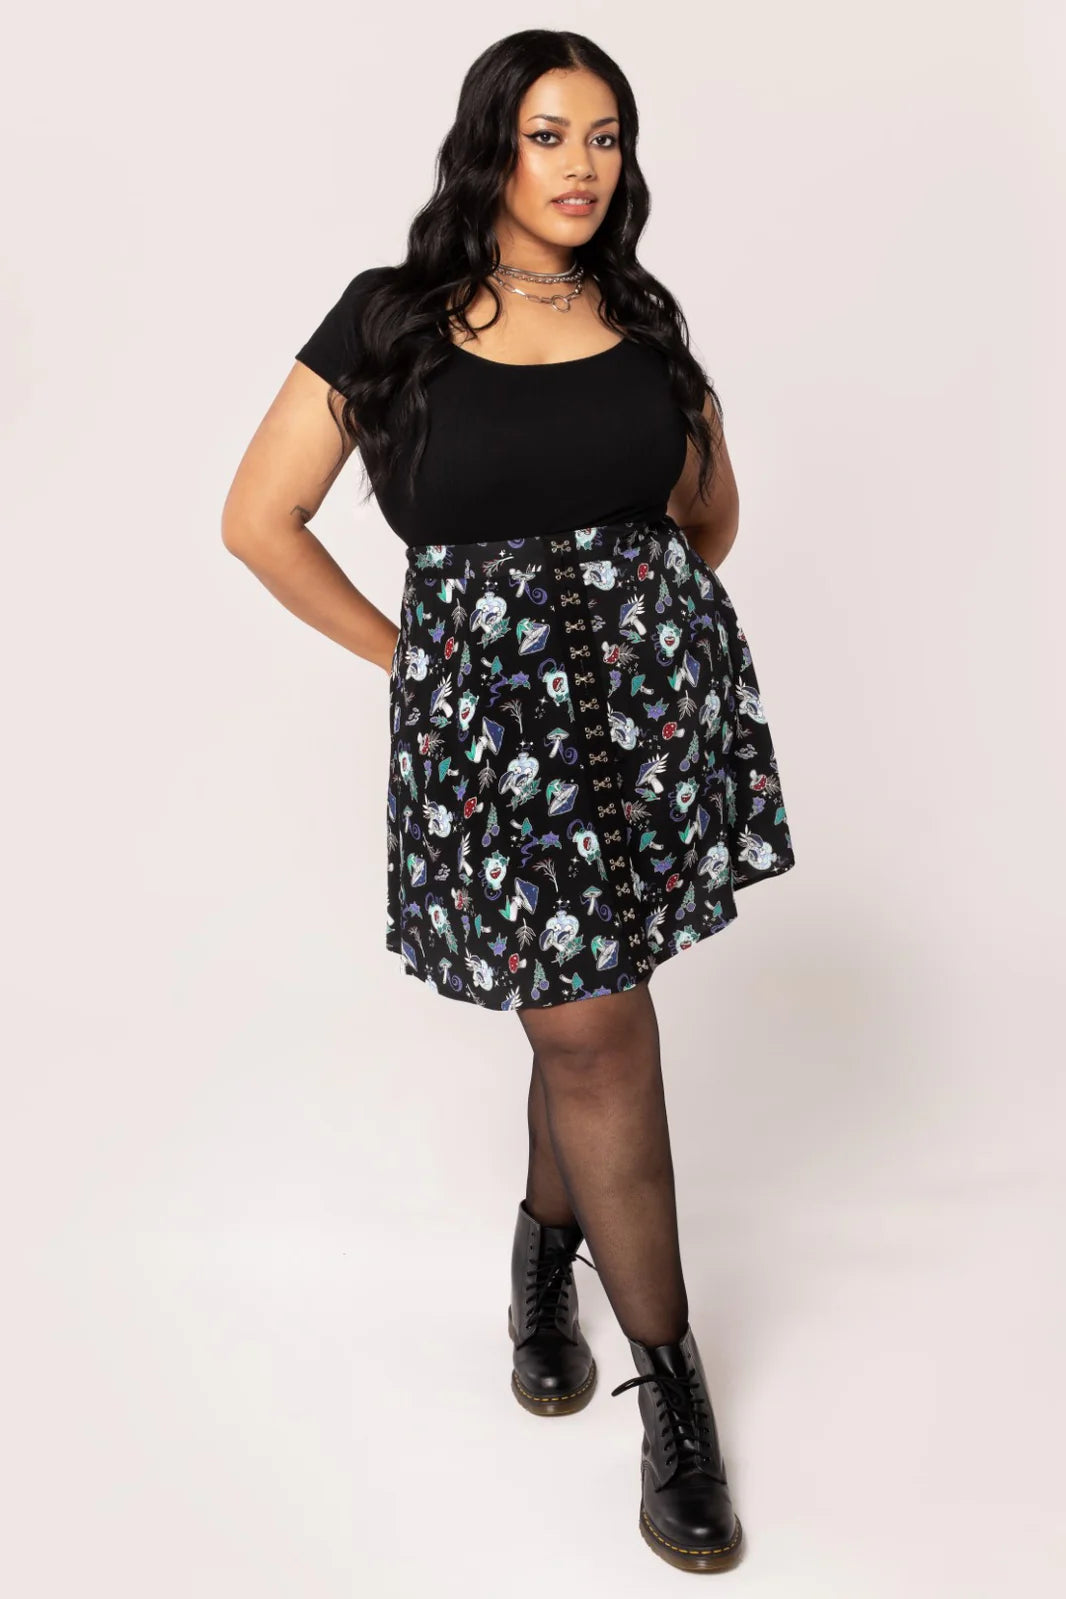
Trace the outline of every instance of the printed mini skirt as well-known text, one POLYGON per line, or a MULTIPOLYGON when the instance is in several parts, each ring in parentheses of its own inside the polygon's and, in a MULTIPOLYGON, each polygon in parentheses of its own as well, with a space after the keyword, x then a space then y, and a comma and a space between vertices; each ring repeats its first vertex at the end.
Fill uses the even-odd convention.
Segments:
POLYGON ((561 535, 408 547, 397 644, 390 673, 386 947, 401 956, 404 970, 443 995, 499 1010, 556 1005, 630 989, 668 959, 719 932, 736 918, 735 892, 793 867, 794 857, 774 748, 747 641, 723 584, 668 515, 575 529, 561 535))

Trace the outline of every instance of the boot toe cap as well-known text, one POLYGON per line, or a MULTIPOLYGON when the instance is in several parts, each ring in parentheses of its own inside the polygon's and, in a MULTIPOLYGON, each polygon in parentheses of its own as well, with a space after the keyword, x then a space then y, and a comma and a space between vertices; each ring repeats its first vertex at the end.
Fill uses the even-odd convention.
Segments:
POLYGON ((695 1477, 688 1483, 675 1483, 661 1493, 652 1488, 645 1496, 644 1507, 655 1530, 671 1543, 687 1551, 709 1554, 725 1553, 739 1542, 739 1527, 727 1488, 707 1478, 695 1477))
POLYGON ((517 1378, 527 1392, 538 1398, 560 1398, 571 1397, 586 1386, 592 1373, 594 1364, 590 1350, 579 1345, 561 1343, 546 1347, 528 1346, 515 1352, 514 1366, 517 1378))

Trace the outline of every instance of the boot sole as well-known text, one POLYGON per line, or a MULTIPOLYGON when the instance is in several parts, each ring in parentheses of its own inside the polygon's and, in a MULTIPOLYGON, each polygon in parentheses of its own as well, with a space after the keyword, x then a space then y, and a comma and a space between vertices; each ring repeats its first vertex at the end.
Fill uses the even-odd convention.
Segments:
MULTIPOLYGON (((539 1416, 556 1416, 573 1414, 582 1410, 590 1401, 594 1393, 598 1374, 596 1363, 593 1358, 588 1376, 579 1388, 568 1393, 540 1396, 532 1394, 522 1386, 517 1371, 512 1371, 511 1383, 512 1393, 517 1401, 528 1413, 539 1416)), ((508 1327, 511 1341, 516 1343, 516 1334, 509 1306, 508 1313, 508 1327)))
POLYGON ((743 1544, 743 1531, 739 1518, 735 1517, 733 1534, 728 1543, 714 1548, 685 1548, 674 1543, 655 1527, 642 1503, 640 1514, 640 1532, 646 1543, 662 1559, 676 1568, 689 1571, 710 1572, 731 1569, 739 1563, 743 1544))

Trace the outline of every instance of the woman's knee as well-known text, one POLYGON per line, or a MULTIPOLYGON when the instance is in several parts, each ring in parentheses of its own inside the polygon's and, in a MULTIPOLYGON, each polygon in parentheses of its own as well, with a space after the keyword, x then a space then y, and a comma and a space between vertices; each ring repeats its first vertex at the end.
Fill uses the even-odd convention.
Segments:
POLYGON ((642 1006, 622 1003, 627 996, 602 996, 523 1015, 523 1022, 535 1048, 537 1062, 547 1095, 615 1095, 620 1088, 659 1070, 656 1034, 642 1006))

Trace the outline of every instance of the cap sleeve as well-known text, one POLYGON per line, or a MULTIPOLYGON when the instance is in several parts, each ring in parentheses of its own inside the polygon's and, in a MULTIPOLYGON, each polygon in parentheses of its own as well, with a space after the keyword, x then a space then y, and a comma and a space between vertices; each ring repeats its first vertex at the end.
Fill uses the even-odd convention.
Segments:
POLYGON ((376 267, 366 269, 354 277, 311 335, 295 354, 295 359, 308 367, 335 388, 341 377, 351 369, 358 347, 360 315, 365 298, 389 269, 376 267))

